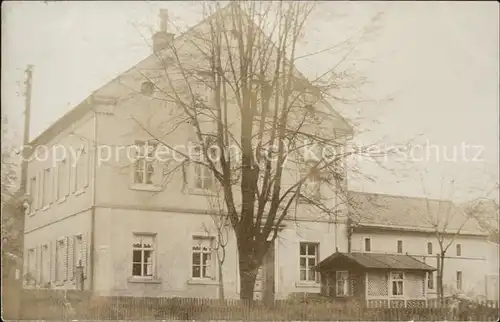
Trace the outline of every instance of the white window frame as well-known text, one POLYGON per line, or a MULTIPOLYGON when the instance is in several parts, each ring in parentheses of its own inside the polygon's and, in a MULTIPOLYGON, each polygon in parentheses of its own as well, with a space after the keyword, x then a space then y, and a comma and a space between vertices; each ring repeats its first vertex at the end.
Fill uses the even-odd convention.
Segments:
POLYGON ((405 284, 404 286, 405 277, 404 272, 400 271, 393 271, 391 272, 390 273, 390 296, 393 297, 404 297, 405 292, 404 294, 405 284), (394 286, 396 286, 396 289, 398 294, 394 294, 394 286))
POLYGON ((350 289, 350 285, 349 272, 347 271, 336 271, 336 296, 339 297, 346 297, 351 295, 350 289), (343 287, 338 287, 341 286, 343 287))
POLYGON ((32 214, 33 215, 38 208, 39 197, 38 184, 38 180, 37 176, 34 176, 30 178, 29 193, 32 199, 32 204, 30 208, 30 214, 32 214))
POLYGON ((216 267, 214 250, 215 238, 211 236, 192 235, 191 258, 191 263, 190 272, 191 279, 196 280, 216 280, 216 267), (200 268, 199 269, 200 276, 194 276, 194 270, 195 266, 200 268), (199 264, 195 264, 193 258, 197 254, 199 257, 199 264), (203 241, 208 242, 209 245, 207 249, 203 249, 203 241), (207 261, 203 264, 203 255, 207 255, 208 257, 207 261), (196 240, 199 240, 198 244, 194 244, 196 240), (197 245, 200 248, 196 249, 197 245), (203 272, 206 272, 205 277, 203 272))
POLYGON ((460 243, 457 243, 456 246, 456 255, 457 257, 461 257, 462 255, 462 248, 460 243))
POLYGON ((77 269, 75 269, 79 266, 83 266, 84 265, 83 260, 83 252, 85 251, 83 241, 83 237, 82 233, 77 235, 73 236, 73 256, 72 260, 73 270, 73 274, 72 279, 76 278, 77 269))
POLYGON ((299 278, 300 282, 311 283, 319 283, 319 273, 314 270, 314 279, 310 279, 310 273, 313 269, 313 267, 317 265, 319 261, 319 243, 315 242, 299 242, 299 278), (309 252, 309 246, 314 246, 315 252, 311 255, 309 252), (306 252, 305 254, 302 254, 301 251, 303 245, 305 246, 306 252), (314 259, 314 265, 309 265, 309 259, 314 259), (305 264, 303 267, 300 262, 303 259, 305 259, 305 264), (302 271, 305 271, 305 279, 302 278, 302 271))
MULTIPOLYGON (((206 166, 198 163, 192 163, 192 188, 194 193, 205 194, 215 194, 216 190, 216 179, 214 174, 212 170, 206 166), (210 181, 211 185, 205 187, 205 180, 210 181)), ((202 162, 205 161, 205 156, 201 149, 202 149, 201 145, 196 145, 194 148, 194 153, 198 155, 198 160, 202 162)))
POLYGON ((154 186, 155 184, 153 178, 157 170, 155 166, 155 159, 154 155, 158 148, 158 143, 153 141, 145 140, 136 140, 135 143, 136 150, 136 154, 133 166, 133 177, 132 179, 133 185, 146 186, 154 186), (142 178, 140 181, 137 176, 140 171, 142 178), (143 166, 139 169, 141 161, 143 166), (150 182, 147 181, 148 177, 150 178, 150 182))
POLYGON ((52 198, 51 192, 53 193, 54 189, 52 189, 53 180, 52 173, 52 168, 48 167, 50 168, 45 168, 43 171, 43 178, 42 183, 43 181, 42 192, 42 209, 46 209, 50 207, 51 201, 51 196, 52 198))
POLYGON ((57 175, 57 198, 58 202, 60 202, 64 201, 69 194, 70 188, 70 171, 68 158, 64 158, 66 159, 61 160, 58 166, 57 175))
POLYGON ((156 279, 156 237, 157 237, 155 233, 133 233, 132 248, 132 264, 131 275, 133 279, 156 279), (143 238, 152 238, 152 244, 150 248, 143 246, 143 238), (134 275, 134 264, 141 264, 141 271, 140 275, 134 275), (140 262, 134 262, 134 251, 141 251, 141 257, 140 262), (146 263, 144 257, 146 256, 144 255, 146 251, 152 251, 150 258, 151 263, 146 263), (151 265, 151 274, 147 275, 144 271, 144 265, 151 265), (136 238, 141 238, 141 246, 135 246, 134 243, 136 238))
POLYGON ((432 255, 433 251, 433 244, 432 242, 428 242, 427 245, 427 253, 428 255, 432 255))
POLYGON ((67 270, 67 267, 65 268, 65 262, 64 264, 65 258, 65 251, 67 254, 67 247, 68 247, 66 238, 61 238, 56 241, 55 257, 55 279, 56 283, 59 283, 64 282, 65 278, 65 269, 67 270))
POLYGON ((83 146, 78 149, 77 158, 75 166, 75 174, 74 178, 75 182, 75 194, 81 194, 88 185, 89 169, 90 168, 89 163, 89 155, 87 147, 83 146))

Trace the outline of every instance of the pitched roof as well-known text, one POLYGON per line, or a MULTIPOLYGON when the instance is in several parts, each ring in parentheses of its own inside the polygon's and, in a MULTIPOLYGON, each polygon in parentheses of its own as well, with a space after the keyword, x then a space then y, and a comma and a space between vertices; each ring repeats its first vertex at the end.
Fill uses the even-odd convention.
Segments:
POLYGON ((410 270, 433 271, 436 269, 408 255, 398 254, 368 253, 344 253, 336 252, 322 261, 316 266, 316 270, 320 271, 329 268, 334 268, 337 261, 344 259, 357 264, 365 268, 389 270, 410 270))
POLYGON ((436 227, 443 233, 455 233, 460 230, 461 234, 485 235, 476 220, 466 215, 464 211, 449 200, 443 200, 415 197, 349 191, 350 205, 350 212, 354 221, 360 226, 369 226, 405 229, 417 231, 435 231, 436 227))
MULTIPOLYGON (((85 115, 92 110, 92 101, 100 95, 104 97, 109 96, 109 92, 113 92, 112 85, 117 83, 122 76, 134 72, 134 70, 139 69, 144 65, 148 67, 153 59, 158 59, 157 54, 152 53, 138 63, 119 75, 96 90, 90 93, 88 97, 57 120, 39 135, 30 142, 31 146, 35 146, 46 142, 66 128, 71 124, 85 115)), ((230 10, 234 7, 241 9, 236 2, 231 2, 217 12, 216 12, 202 20, 197 24, 193 26, 173 39, 174 43, 192 35, 193 31, 205 22, 215 18, 218 14, 222 13, 224 14, 228 13, 232 14, 230 10)), ((324 102, 327 107, 340 121, 342 125, 349 132, 353 131, 350 125, 333 107, 329 102, 325 101, 324 102)), ((302 75, 298 70, 298 74, 302 76, 302 75)))

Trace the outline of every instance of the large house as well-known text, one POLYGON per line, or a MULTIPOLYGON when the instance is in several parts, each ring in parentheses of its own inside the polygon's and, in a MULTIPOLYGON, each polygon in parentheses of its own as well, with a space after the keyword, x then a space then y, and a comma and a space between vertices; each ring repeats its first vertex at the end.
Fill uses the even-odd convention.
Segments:
MULTIPOLYGON (((157 124, 172 117, 166 102, 156 95, 162 95, 151 81, 152 75, 143 76, 149 71, 162 69, 158 55, 168 54, 170 44, 177 48, 186 48, 209 23, 204 21, 177 37, 167 32, 165 16, 162 21, 162 30, 153 37, 153 53, 139 64, 96 91, 87 99, 53 124, 32 142, 33 151, 47 152, 32 160, 28 164, 29 193, 33 198, 33 204, 25 223, 25 272, 32 277, 26 287, 40 287, 62 289, 84 289, 100 295, 187 297, 218 297, 220 269, 226 298, 239 298, 240 286, 235 236, 230 232, 225 250, 226 258, 222 266, 218 265, 215 254, 217 242, 213 228, 213 209, 208 199, 213 181, 209 173, 191 164, 167 178, 168 168, 163 164, 140 159, 129 161, 125 147, 138 146, 152 139, 152 134, 137 126, 137 120, 157 124), (52 155, 51 151, 66 151, 64 157, 52 155), (117 153, 103 162, 103 153, 117 153)), ((255 286, 255 298, 261 298, 270 293, 276 298, 284 298, 293 293, 320 293, 319 273, 313 267, 337 249, 347 250, 346 220, 331 221, 297 208, 295 220, 284 220, 278 238, 266 257, 255 286)), ((351 131, 351 127, 326 103, 322 103, 328 114, 337 116, 332 126, 338 133, 351 131)), ((179 124, 184 134, 171 138, 170 145, 183 144, 192 139, 191 125, 179 124)), ((209 89, 198 86, 199 96, 210 96, 209 89)), ((221 9, 223 15, 236 14, 228 9, 221 9)), ((329 202, 335 203, 337 198, 333 194, 329 202)))
MULTIPOLYGON (((225 262, 221 267, 216 259, 217 243, 213 217, 217 212, 210 200, 213 178, 194 164, 189 164, 173 174, 169 172, 169 165, 140 158, 131 161, 126 147, 146 145, 153 137, 151 132, 173 115, 152 82, 148 71, 164 68, 158 57, 169 51, 169 45, 182 48, 209 25, 204 21, 177 37, 167 31, 164 17, 161 30, 153 38, 153 53, 139 64, 99 89, 57 121, 31 143, 34 151, 43 152, 28 164, 28 187, 33 203, 25 221, 24 259, 27 287, 87 290, 99 295, 119 296, 218 297, 221 274, 226 298, 238 298, 240 291, 237 248, 234 234, 228 233, 225 262), (138 126, 138 122, 148 123, 150 132, 138 126), (62 156, 51 151, 66 151, 62 156)), ((411 263, 419 271, 418 278, 432 276, 437 246, 429 230, 416 224, 418 217, 411 208, 413 198, 387 197, 393 203, 378 217, 369 217, 374 208, 364 202, 350 210, 353 221, 342 215, 335 219, 323 217, 298 203, 295 207, 294 218, 283 222, 277 239, 266 256, 255 285, 255 299, 269 295, 275 298, 285 298, 294 293, 321 293, 319 263, 339 253, 361 257, 361 253, 394 253, 399 256, 412 255, 411 263)), ((472 227, 465 226, 448 252, 445 268, 447 283, 463 289, 480 288, 481 278, 474 275, 481 267, 485 257, 480 253, 483 237, 472 227)), ((351 127, 324 101, 318 108, 335 117, 332 126, 339 133, 350 133, 351 127)), ((170 145, 182 144, 193 139, 189 124, 179 124, 181 134, 171 138, 170 145)), ((327 197, 332 208, 338 203, 338 189, 329 189, 335 193, 327 197)), ((198 86, 200 96, 210 96, 208 87, 198 86)), ((428 280, 429 293, 435 287, 434 277, 428 280)), ((361 265, 357 268, 364 272, 374 268, 361 265)), ((220 14, 229 15, 235 13, 222 9, 220 14)), ((426 297, 427 293, 419 294, 418 299, 426 297)), ((355 194, 355 199, 364 194, 355 194)))

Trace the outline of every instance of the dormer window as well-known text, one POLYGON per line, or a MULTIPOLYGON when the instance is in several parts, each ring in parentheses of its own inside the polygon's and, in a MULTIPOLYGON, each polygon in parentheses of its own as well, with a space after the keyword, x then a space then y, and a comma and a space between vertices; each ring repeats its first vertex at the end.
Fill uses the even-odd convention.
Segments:
POLYGON ((146 95, 150 95, 153 94, 155 88, 154 84, 150 81, 145 81, 147 82, 143 82, 141 86, 141 93, 146 95))

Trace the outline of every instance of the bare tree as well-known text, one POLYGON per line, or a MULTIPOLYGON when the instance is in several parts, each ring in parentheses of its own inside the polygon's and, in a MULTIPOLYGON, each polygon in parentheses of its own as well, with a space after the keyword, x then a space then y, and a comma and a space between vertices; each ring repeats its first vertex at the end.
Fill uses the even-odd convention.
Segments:
MULTIPOLYGON (((443 199, 444 180, 442 180, 440 198, 436 199, 425 198, 425 203, 426 207, 425 212, 421 214, 422 216, 433 229, 433 233, 437 241, 439 249, 437 255, 437 293, 440 303, 444 303, 444 282, 443 282, 445 262, 449 248, 454 244, 457 238, 471 218, 465 214, 463 210, 458 207, 450 200, 443 199)), ((451 181, 451 195, 453 195, 454 181, 451 181)), ((424 192, 426 193, 424 185, 424 192)))
POLYGON ((22 222, 24 214, 23 205, 23 201, 18 194, 15 193, 18 178, 16 170, 17 165, 15 159, 14 150, 9 137, 9 124, 7 116, 4 110, 2 110, 1 155, 1 197, 2 219, 2 255, 8 254, 16 257, 16 260, 22 260, 22 255, 21 242, 22 236, 22 222))
POLYGON ((345 214, 346 176, 345 160, 355 154, 374 159, 386 155, 386 151, 374 151, 364 146, 354 146, 348 151, 344 145, 353 135, 352 129, 327 101, 349 102, 342 95, 343 91, 361 86, 365 80, 356 73, 341 69, 341 61, 326 67, 324 74, 312 81, 307 80, 294 66, 298 59, 297 46, 303 36, 304 25, 315 7, 315 2, 233 2, 222 9, 217 2, 204 5, 206 19, 202 24, 167 44, 164 50, 155 52, 162 68, 141 68, 138 72, 146 87, 156 92, 155 99, 164 101, 169 115, 168 119, 135 120, 138 127, 171 152, 183 158, 176 170, 191 166, 208 171, 215 182, 213 189, 223 205, 224 214, 216 226, 225 228, 227 220, 236 237, 239 262, 241 299, 253 299, 254 286, 258 270, 270 246, 278 236, 279 227, 288 219, 293 219, 298 209, 308 213, 337 218, 345 214), (187 151, 176 146, 173 137, 180 134, 193 144, 187 151))
POLYGON ((228 244, 230 236, 232 233, 229 217, 227 216, 227 212, 224 208, 224 204, 220 198, 211 196, 207 196, 210 209, 210 214, 213 224, 210 228, 203 224, 205 230, 210 237, 215 233, 215 238, 212 251, 215 252, 217 265, 214 269, 216 269, 218 273, 219 295, 219 299, 223 301, 225 300, 224 278, 223 271, 223 266, 226 259, 226 248, 228 244))
POLYGON ((488 233, 488 239, 498 244, 500 239, 499 224, 499 213, 500 207, 497 201, 493 199, 485 197, 480 197, 466 203, 464 206, 464 210, 467 215, 477 221, 483 230, 488 233))

